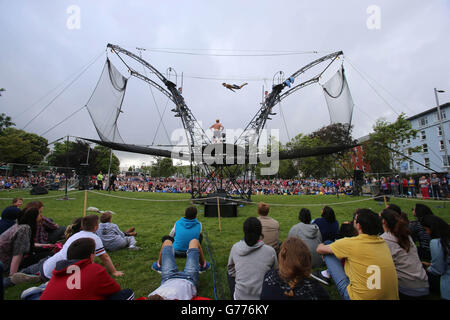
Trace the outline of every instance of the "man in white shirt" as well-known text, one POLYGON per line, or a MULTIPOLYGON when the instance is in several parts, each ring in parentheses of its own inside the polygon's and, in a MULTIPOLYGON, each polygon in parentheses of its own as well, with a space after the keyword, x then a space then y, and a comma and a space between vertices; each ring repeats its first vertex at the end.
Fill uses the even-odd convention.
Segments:
POLYGON ((12 280, 14 284, 17 284, 25 282, 35 282, 38 280, 48 281, 52 277, 52 273, 55 268, 58 261, 65 260, 67 259, 67 250, 74 241, 83 238, 92 238, 95 242, 95 255, 100 258, 102 263, 111 275, 116 276, 122 276, 124 272, 116 270, 111 259, 105 250, 102 241, 95 233, 98 228, 98 215, 89 215, 82 218, 81 227, 82 230, 70 237, 65 243, 61 250, 52 256, 48 258, 43 259, 36 264, 26 268, 17 273, 12 280))

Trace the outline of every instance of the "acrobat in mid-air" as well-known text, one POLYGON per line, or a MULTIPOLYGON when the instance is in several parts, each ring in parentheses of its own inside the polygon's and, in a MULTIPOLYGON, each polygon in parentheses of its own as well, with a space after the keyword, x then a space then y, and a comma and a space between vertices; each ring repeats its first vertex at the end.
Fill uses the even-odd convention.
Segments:
POLYGON ((232 91, 235 92, 233 89, 240 89, 246 85, 249 83, 245 83, 239 86, 235 84, 231 85, 232 84, 222 83, 223 86, 232 91))

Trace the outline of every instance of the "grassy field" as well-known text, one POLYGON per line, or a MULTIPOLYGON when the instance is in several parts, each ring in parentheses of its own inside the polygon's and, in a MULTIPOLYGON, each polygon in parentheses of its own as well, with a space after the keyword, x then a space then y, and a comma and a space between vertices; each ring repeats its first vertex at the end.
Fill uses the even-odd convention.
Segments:
MULTIPOLYGON (((151 265, 158 257, 162 236, 168 234, 176 221, 184 215, 184 210, 190 203, 190 194, 174 194, 119 192, 87 192, 87 207, 95 207, 101 210, 109 210, 114 211, 113 221, 123 230, 136 226, 138 246, 144 249, 140 251, 129 251, 125 249, 110 253, 111 258, 117 269, 124 272, 124 276, 116 278, 122 288, 131 288, 137 297, 146 296, 160 284, 160 274, 151 270, 151 265)), ((256 203, 263 201, 271 205, 269 215, 280 222, 280 240, 284 240, 292 226, 296 224, 300 208, 306 207, 311 210, 313 219, 320 216, 321 208, 327 204, 334 209, 339 222, 350 220, 356 208, 369 208, 378 213, 384 208, 384 204, 369 198, 344 196, 252 196, 253 203, 238 207, 238 218, 221 218, 220 231, 218 218, 205 218, 203 206, 198 205, 199 212, 198 219, 202 222, 205 239, 202 244, 206 259, 213 262, 213 269, 200 275, 198 295, 215 299, 230 299, 226 275, 226 268, 229 252, 233 244, 243 238, 242 226, 246 218, 256 215, 256 203)), ((74 218, 83 216, 84 191, 73 191, 68 193, 71 200, 60 200, 65 193, 51 190, 47 196, 32 196, 26 192, 0 192, 0 209, 10 205, 12 198, 18 196, 24 198, 24 204, 36 199, 44 203, 44 215, 53 219, 60 225, 69 225, 74 218)), ((439 201, 426 201, 407 199, 391 199, 391 203, 397 204, 413 219, 411 210, 415 202, 421 202, 430 206, 435 214, 450 222, 450 203, 439 201)), ((18 299, 21 292, 31 285, 24 284, 6 289, 5 298, 11 300, 18 299)), ((333 286, 325 287, 333 299, 339 299, 339 295, 333 286)), ((185 258, 177 258, 178 267, 184 267, 185 258)))

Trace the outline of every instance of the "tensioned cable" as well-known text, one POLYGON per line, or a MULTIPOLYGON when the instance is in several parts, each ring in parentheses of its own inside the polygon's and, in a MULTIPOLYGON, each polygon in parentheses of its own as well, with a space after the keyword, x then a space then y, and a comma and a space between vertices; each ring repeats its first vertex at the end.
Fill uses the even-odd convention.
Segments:
MULTIPOLYGON (((77 71, 73 73, 52 89, 49 91, 43 96, 37 100, 27 108, 16 116, 14 118, 16 119, 20 117, 27 112, 33 107, 48 96, 54 91, 67 81, 73 77, 73 76, 79 72, 78 69, 77 71)), ((86 66, 90 64, 92 62, 89 62, 80 69, 84 69, 85 67, 86 66)), ((94 60, 92 61, 94 61, 98 58, 94 58, 94 60)))
MULTIPOLYGON (((375 79, 371 76, 366 73, 365 75, 366 77, 371 79, 374 82, 387 93, 398 102, 404 106, 407 109, 414 114, 416 113, 418 113, 413 110, 407 105, 405 103, 401 101, 388 90, 375 79)), ((348 57, 345 58, 348 60, 348 57)))
POLYGON ((33 121, 47 109, 56 99, 60 96, 74 83, 94 64, 104 53, 102 50, 102 53, 96 57, 96 59, 92 62, 85 68, 84 68, 80 74, 78 74, 76 78, 71 81, 68 85, 63 88, 61 92, 58 93, 56 97, 55 97, 46 105, 45 105, 43 109, 25 125, 22 129, 23 130, 33 121))
POLYGON ((350 66, 363 78, 376 94, 381 99, 389 106, 394 113, 398 116, 400 115, 386 99, 381 95, 361 72, 346 58, 346 61, 349 62, 350 66))
POLYGON ((40 136, 42 136, 46 134, 57 127, 61 124, 63 123, 76 114, 83 109, 87 107, 85 106, 87 105, 83 106, 77 110, 61 121, 59 122, 55 125, 46 131, 41 134, 40 136))

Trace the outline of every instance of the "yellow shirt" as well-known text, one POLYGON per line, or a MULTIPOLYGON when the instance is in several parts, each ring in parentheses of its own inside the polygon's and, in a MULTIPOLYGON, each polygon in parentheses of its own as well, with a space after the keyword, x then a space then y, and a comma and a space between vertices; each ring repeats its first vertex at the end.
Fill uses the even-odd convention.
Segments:
POLYGON ((347 290, 351 300, 398 300, 398 281, 395 266, 389 248, 382 237, 361 234, 355 237, 340 239, 330 245, 331 250, 338 259, 345 259, 344 270, 350 281, 347 290))

